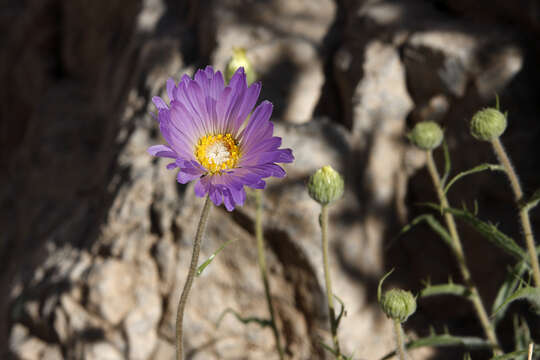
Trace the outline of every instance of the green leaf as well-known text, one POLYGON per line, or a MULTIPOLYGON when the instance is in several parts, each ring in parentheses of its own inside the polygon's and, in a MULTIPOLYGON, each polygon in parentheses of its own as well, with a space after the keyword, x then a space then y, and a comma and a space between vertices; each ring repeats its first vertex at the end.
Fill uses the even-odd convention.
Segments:
POLYGON ((540 288, 532 287, 528 285, 524 285, 518 289, 504 301, 502 305, 495 310, 495 315, 503 307, 508 305, 512 302, 518 300, 527 300, 531 305, 531 310, 540 316, 540 288))
POLYGON ((431 214, 424 214, 416 217, 408 224, 404 227, 402 229, 398 235, 399 236, 409 231, 413 227, 417 225, 422 222, 426 222, 430 226, 432 230, 436 232, 446 244, 452 247, 452 240, 450 235, 444 226, 442 226, 438 220, 431 214))
MULTIPOLYGON (((518 350, 520 351, 515 351, 511 353, 509 353, 502 355, 493 357, 489 360, 515 360, 519 359, 519 357, 524 355, 527 356, 528 352, 528 350, 518 350)), ((540 354, 539 345, 535 345, 534 355, 532 356, 540 356, 540 354)))
POLYGON ((524 203, 520 205, 520 207, 525 209, 528 211, 532 209, 537 206, 540 201, 540 189, 537 189, 529 199, 524 203))
POLYGON ((204 262, 197 268, 196 276, 200 276, 205 269, 213 260, 217 254, 223 250, 226 245, 232 241, 232 239, 230 239, 224 243, 204 262))
POLYGON ((464 356, 464 360, 472 360, 470 353, 466 353, 464 356))
POLYGON ((514 240, 497 229, 495 225, 484 222, 479 219, 471 213, 465 210, 461 210, 453 208, 446 208, 442 211, 448 212, 463 220, 471 226, 478 232, 495 245, 510 255, 519 260, 527 259, 528 255, 514 240))
POLYGON ((340 303, 341 307, 340 311, 336 319, 335 318, 336 326, 336 330, 339 326, 340 322, 342 318, 342 316, 346 316, 346 312, 344 303, 338 296, 334 294, 334 296, 339 303, 340 303))
POLYGON ((495 325, 503 318, 508 306, 503 306, 504 301, 515 292, 515 291, 519 286, 521 279, 527 270, 526 261, 521 261, 509 270, 506 276, 504 281, 499 290, 492 306, 492 314, 493 312, 492 320, 495 325), (499 309, 496 313, 496 309, 499 309))
POLYGON ((219 317, 217 322, 216 323, 216 328, 220 326, 221 322, 225 316, 229 313, 235 316, 238 320, 244 324, 255 323, 259 324, 262 327, 269 327, 273 326, 271 320, 258 318, 259 317, 244 317, 231 308, 227 308, 227 309, 223 311, 219 317))
POLYGON ((354 354, 349 357, 337 352, 334 348, 328 345, 321 341, 319 341, 319 342, 323 348, 329 352, 337 358, 341 356, 344 360, 353 360, 353 358, 354 354))
POLYGON ((446 283, 448 284, 428 285, 423 289, 422 289, 420 293, 420 297, 426 297, 438 295, 452 295, 459 296, 468 297, 469 293, 466 287, 462 285, 451 283, 446 283))
MULTIPOLYGON (((461 346, 472 350, 477 349, 489 348, 493 346, 486 340, 475 337, 465 337, 453 336, 448 334, 438 335, 433 334, 428 337, 421 338, 407 342, 406 347, 407 349, 411 349, 423 347, 438 347, 461 346)), ((379 360, 385 360, 394 356, 397 352, 392 351, 379 360)))
POLYGON ((505 171, 504 167, 498 164, 491 164, 485 163, 463 172, 461 172, 458 174, 453 178, 451 180, 445 187, 444 189, 444 193, 446 194, 454 183, 458 180, 465 176, 487 170, 496 171, 505 171))
POLYGON ((377 292, 377 298, 379 303, 380 303, 382 294, 382 285, 386 278, 392 274, 392 273, 395 269, 393 268, 383 276, 379 282, 377 292))
POLYGON ((445 169, 444 174, 441 180, 441 183, 443 187, 447 180, 450 174, 451 168, 451 162, 448 147, 446 141, 443 141, 443 149, 445 165, 445 169))
POLYGON ((325 342, 320 341, 320 343, 323 347, 323 348, 329 352, 333 355, 337 357, 339 356, 338 352, 332 347, 324 343, 325 342))

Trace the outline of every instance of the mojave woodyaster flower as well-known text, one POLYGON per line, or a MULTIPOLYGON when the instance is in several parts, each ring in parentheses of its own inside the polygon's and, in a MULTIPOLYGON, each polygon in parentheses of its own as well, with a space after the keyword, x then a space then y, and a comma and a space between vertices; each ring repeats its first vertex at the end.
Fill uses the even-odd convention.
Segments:
POLYGON ((253 110, 261 89, 260 83, 255 83, 248 87, 243 68, 239 68, 231 79, 229 85, 225 85, 222 74, 209 66, 204 70, 198 70, 193 79, 185 74, 177 86, 173 79, 167 80, 167 93, 170 100, 170 106, 161 97, 153 97, 153 101, 158 110, 158 120, 161 133, 168 144, 151 146, 148 151, 151 155, 175 159, 166 167, 170 169, 179 168, 177 181, 183 184, 196 180, 195 192, 200 198, 208 194, 213 203, 218 206, 223 203, 228 211, 232 211, 237 205, 243 205, 246 195, 244 186, 259 189, 264 188, 266 184, 263 179, 271 176, 284 178, 285 172, 277 163, 291 163, 294 159, 291 149, 279 149, 282 138, 273 136, 273 125, 270 121, 273 105, 265 100, 253 110))

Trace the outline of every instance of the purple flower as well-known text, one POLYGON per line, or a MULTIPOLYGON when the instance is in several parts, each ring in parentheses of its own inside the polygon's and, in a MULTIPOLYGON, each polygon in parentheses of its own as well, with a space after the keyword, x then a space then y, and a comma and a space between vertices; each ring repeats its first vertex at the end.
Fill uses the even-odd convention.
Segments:
POLYGON ((193 80, 185 74, 177 86, 173 79, 167 80, 167 93, 171 102, 169 107, 161 97, 153 97, 153 101, 158 110, 158 118, 160 130, 168 145, 154 145, 147 150, 151 155, 175 159, 166 167, 170 169, 179 168, 177 181, 183 184, 196 180, 195 190, 196 196, 203 197, 208 193, 213 203, 218 206, 223 202, 228 211, 232 211, 236 205, 243 205, 246 197, 244 186, 259 189, 264 188, 266 184, 263 179, 272 176, 281 178, 285 176, 285 172, 277 163, 291 163, 294 159, 291 149, 279 149, 282 138, 273 136, 273 124, 269 121, 272 111, 272 104, 266 100, 257 106, 250 116, 259 95, 261 87, 260 83, 255 83, 248 87, 243 68, 238 68, 226 87, 222 74, 209 66, 204 70, 197 71, 193 80))

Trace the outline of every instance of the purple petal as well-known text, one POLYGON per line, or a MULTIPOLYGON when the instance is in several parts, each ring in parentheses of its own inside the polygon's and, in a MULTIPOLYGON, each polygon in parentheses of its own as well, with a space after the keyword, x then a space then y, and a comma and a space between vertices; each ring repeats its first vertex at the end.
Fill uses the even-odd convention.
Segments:
POLYGON ((244 93, 243 99, 239 108, 238 113, 234 119, 232 119, 232 130, 234 135, 236 135, 247 118, 250 112, 252 111, 259 96, 261 88, 260 81, 251 85, 244 93))
POLYGON ((230 190, 227 188, 226 187, 223 191, 223 196, 225 208, 230 212, 234 210, 235 206, 235 203, 231 194, 230 190))
POLYGON ((223 195, 221 190, 220 187, 211 185, 209 187, 209 195, 210 199, 216 206, 220 206, 223 201, 223 195))
POLYGON ((261 141, 270 135, 271 136, 273 129, 273 124, 269 121, 273 107, 271 103, 267 101, 263 101, 255 110, 252 115, 247 126, 240 135, 240 143, 243 148, 250 148, 253 144, 261 141))
POLYGON ((171 78, 170 77, 167 81, 166 86, 167 90, 167 94, 169 98, 169 100, 171 103, 174 99, 174 93, 176 86, 176 85, 175 81, 171 78))
POLYGON ((203 178, 196 182, 194 189, 196 196, 200 197, 204 197, 207 194, 208 190, 208 189, 205 183, 203 182, 204 178, 203 178))
POLYGON ((180 170, 177 175, 177 179, 179 183, 185 184, 193 180, 200 178, 205 172, 195 161, 183 161, 178 163, 180 170))
POLYGON ((177 158, 178 156, 175 151, 168 146, 164 145, 155 145, 150 147, 147 151, 150 155, 160 157, 173 158, 177 158))
MULTIPOLYGON (((277 150, 281 144, 281 138, 277 137, 272 137, 266 139, 259 142, 251 142, 247 145, 251 145, 248 147, 244 146, 241 150, 245 155, 241 159, 240 165, 255 165, 259 163, 258 160, 261 156, 261 153, 272 152, 277 150)), ((278 162, 276 161, 268 161, 271 162, 278 162)))
POLYGON ((167 110, 161 110, 159 115, 160 119, 160 131, 167 142, 174 151, 181 157, 187 159, 194 159, 194 153, 193 155, 194 146, 192 140, 178 129, 175 125, 171 120, 171 112, 167 110))
POLYGON ((183 135, 184 139, 183 138, 184 142, 193 147, 204 133, 202 128, 198 126, 198 119, 195 119, 192 115, 181 103, 174 101, 171 107, 170 114, 170 119, 171 125, 178 133, 183 135))
POLYGON ((164 100, 157 96, 151 97, 154 104, 158 109, 159 110, 164 110, 168 109, 168 107, 164 100))

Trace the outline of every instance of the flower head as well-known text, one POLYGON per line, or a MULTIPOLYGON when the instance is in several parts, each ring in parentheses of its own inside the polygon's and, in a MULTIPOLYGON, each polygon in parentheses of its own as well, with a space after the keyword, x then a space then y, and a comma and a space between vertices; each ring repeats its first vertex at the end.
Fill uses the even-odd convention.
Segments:
POLYGON ((432 150, 439 146, 442 142, 444 136, 442 130, 438 124, 432 121, 418 122, 413 129, 408 135, 410 141, 415 145, 424 150, 432 150))
POLYGON ((383 294, 380 300, 380 305, 385 313, 388 317, 401 323, 405 322, 408 318, 410 316, 415 312, 417 307, 416 303, 416 299, 411 292, 399 289, 392 289, 383 294))
POLYGON ((245 72, 248 84, 252 83, 256 80, 257 76, 255 71, 251 63, 247 57, 245 48, 233 48, 233 54, 226 67, 225 72, 225 77, 228 82, 232 77, 238 68, 243 67, 245 72))
POLYGON ((168 144, 151 146, 148 151, 151 155, 174 159, 166 168, 170 169, 179 168, 177 181, 183 184, 196 180, 195 190, 196 196, 203 197, 208 193, 213 203, 218 206, 223 203, 230 212, 238 205, 243 205, 246 195, 244 186, 259 189, 264 188, 266 183, 263 179, 271 176, 284 177, 286 172, 276 163, 291 163, 294 159, 291 149, 279 149, 282 138, 273 136, 273 125, 270 121, 272 110, 272 104, 266 100, 257 106, 250 116, 260 93, 261 83, 255 83, 248 87, 243 68, 238 68, 226 87, 222 74, 208 66, 205 70, 198 70, 193 79, 185 74, 177 85, 173 79, 167 80, 167 93, 170 100, 170 106, 161 97, 154 97, 153 101, 158 110, 158 120, 161 133, 168 144))
POLYGON ((497 109, 493 108, 486 108, 476 113, 471 120, 470 127, 471 133, 477 140, 490 141, 494 140, 502 135, 506 129, 507 123, 506 116, 497 109))
POLYGON ((340 174, 327 164, 310 176, 307 186, 309 195, 316 201, 322 205, 326 205, 341 197, 344 191, 344 181, 340 174))

